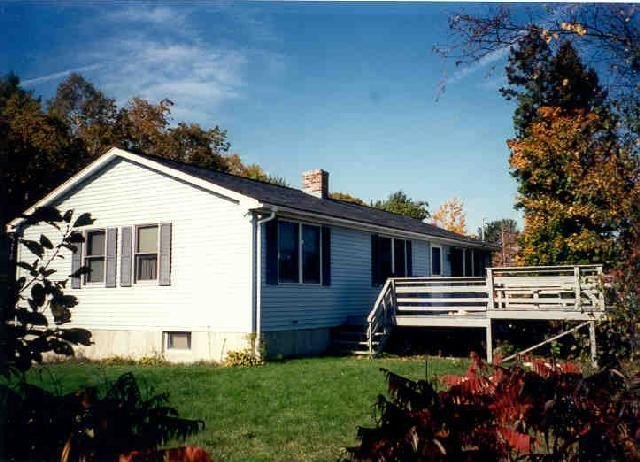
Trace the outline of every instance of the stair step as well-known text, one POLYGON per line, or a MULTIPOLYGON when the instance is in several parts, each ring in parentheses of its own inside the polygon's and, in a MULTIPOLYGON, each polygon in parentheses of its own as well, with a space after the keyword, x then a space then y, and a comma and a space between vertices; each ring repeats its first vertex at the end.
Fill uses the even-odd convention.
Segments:
MULTIPOLYGON (((345 345, 361 345, 368 346, 369 342, 365 340, 363 341, 340 340, 334 340, 333 342, 334 344, 345 345)), ((380 342, 378 341, 372 341, 372 345, 377 346, 380 342)))

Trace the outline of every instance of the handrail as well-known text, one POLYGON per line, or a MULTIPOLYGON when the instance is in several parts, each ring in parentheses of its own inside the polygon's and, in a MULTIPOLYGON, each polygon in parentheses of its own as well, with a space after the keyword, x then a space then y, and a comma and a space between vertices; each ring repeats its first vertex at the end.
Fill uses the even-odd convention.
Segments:
POLYGON ((367 318, 367 322, 370 323, 374 318, 374 316, 380 304, 383 299, 385 294, 388 289, 388 287, 391 283, 391 278, 390 278, 385 281, 385 282, 375 302, 371 311, 367 318))
MULTIPOLYGON (((388 333, 387 324, 389 315, 388 310, 395 311, 395 297, 391 298, 391 306, 389 307, 385 302, 386 297, 392 292, 394 287, 392 278, 388 278, 380 291, 371 311, 367 318, 367 339, 369 354, 372 357, 374 353, 373 343, 375 335, 379 333, 386 334, 388 333)), ((379 342, 383 342, 384 338, 380 338, 379 342)))

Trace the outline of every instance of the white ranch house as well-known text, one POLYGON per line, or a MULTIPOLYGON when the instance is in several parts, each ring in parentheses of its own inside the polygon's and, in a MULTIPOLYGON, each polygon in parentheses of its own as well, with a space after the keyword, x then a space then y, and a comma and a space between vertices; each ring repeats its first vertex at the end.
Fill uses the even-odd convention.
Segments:
MULTIPOLYGON (((328 198, 328 173, 321 170, 304 173, 302 190, 264 183, 154 157, 139 155, 113 148, 34 206, 54 205, 61 210, 73 209, 78 213, 90 212, 97 221, 83 229, 86 241, 78 252, 56 262, 58 274, 67 275, 82 264, 91 267, 91 274, 73 280, 70 292, 80 300, 73 312, 71 326, 90 329, 95 345, 81 349, 81 354, 95 359, 118 355, 134 358, 156 355, 175 361, 220 360, 230 351, 248 347, 252 334, 263 342, 269 355, 302 355, 322 353, 330 346, 332 329, 353 322, 366 326, 366 319, 388 277, 484 277, 492 248, 488 244, 403 216, 328 198)), ((22 229, 18 219, 11 225, 28 239, 51 231, 46 224, 22 229)))

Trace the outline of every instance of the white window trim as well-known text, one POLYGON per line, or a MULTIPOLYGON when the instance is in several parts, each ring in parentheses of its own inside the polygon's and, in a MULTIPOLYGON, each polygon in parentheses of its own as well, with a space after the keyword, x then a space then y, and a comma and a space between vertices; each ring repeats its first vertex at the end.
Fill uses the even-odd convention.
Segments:
MULTIPOLYGON (((133 284, 142 286, 147 285, 157 285, 159 277, 160 242, 160 223, 147 223, 145 224, 134 225, 134 234, 132 254, 132 280, 133 284), (150 279, 138 280, 137 273, 137 257, 139 253, 137 252, 138 244, 138 228, 152 227, 150 226, 156 226, 157 230, 157 241, 156 264, 156 278, 150 279)), ((140 255, 153 255, 147 253, 145 254, 141 253, 140 255)))
MULTIPOLYGON (((284 282, 280 281, 280 276, 278 273, 278 285, 293 285, 297 286, 301 285, 310 286, 323 286, 323 239, 322 226, 317 224, 290 220, 279 220, 278 225, 279 227, 279 223, 289 223, 298 226, 298 281, 294 282, 288 281, 284 282), (318 283, 312 282, 304 282, 303 277, 303 237, 302 229, 303 225, 316 227, 319 231, 319 250, 320 268, 319 281, 318 283)), ((278 231, 278 267, 280 262, 279 229, 278 231)))
POLYGON ((85 241, 82 247, 83 258, 82 259, 82 266, 87 267, 87 259, 96 258, 100 258, 100 256, 87 256, 88 240, 89 234, 95 232, 104 232, 104 244, 102 256, 103 260, 103 279, 100 281, 88 281, 88 273, 83 275, 82 280, 82 285, 88 287, 104 287, 106 282, 106 263, 107 257, 106 253, 107 243, 107 232, 106 228, 97 228, 93 229, 85 230, 83 236, 85 241))
POLYGON ((172 330, 170 331, 164 331, 164 345, 165 351, 178 354, 183 353, 191 353, 193 350, 193 335, 192 331, 184 331, 172 330), (176 334, 184 333, 188 334, 189 338, 188 342, 189 344, 189 348, 183 348, 185 349, 178 348, 174 348, 170 347, 170 338, 171 334, 176 334))
POLYGON ((430 272, 431 276, 443 276, 443 259, 443 247, 439 245, 433 245, 432 243, 430 251, 430 272), (434 274, 433 271, 433 249, 437 247, 440 251, 440 270, 439 274, 434 274))

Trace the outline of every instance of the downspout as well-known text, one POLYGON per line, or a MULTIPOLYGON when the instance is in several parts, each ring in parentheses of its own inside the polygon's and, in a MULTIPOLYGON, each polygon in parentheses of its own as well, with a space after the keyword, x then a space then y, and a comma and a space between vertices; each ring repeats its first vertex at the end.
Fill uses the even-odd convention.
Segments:
POLYGON ((252 299, 253 309, 253 319, 252 332, 254 339, 254 354, 260 356, 261 332, 261 296, 262 274, 262 225, 274 219, 276 215, 277 209, 273 208, 268 216, 258 219, 258 215, 254 213, 253 226, 253 241, 252 245, 253 249, 253 295, 252 299))

